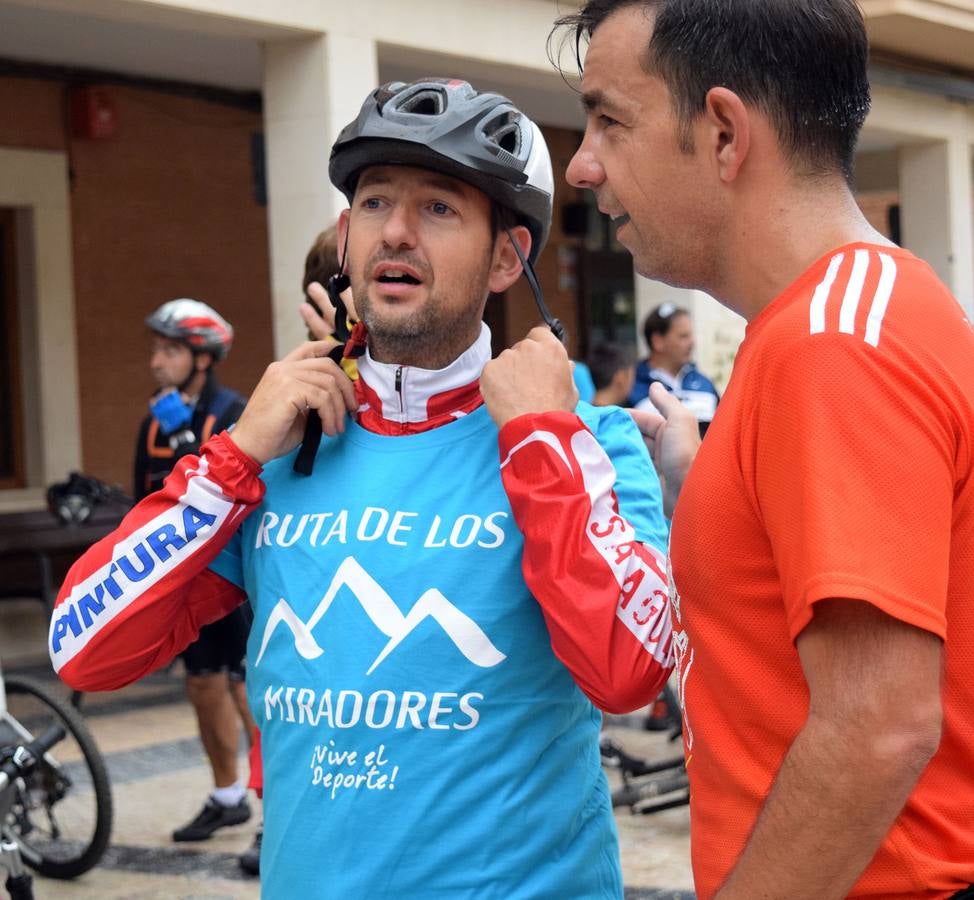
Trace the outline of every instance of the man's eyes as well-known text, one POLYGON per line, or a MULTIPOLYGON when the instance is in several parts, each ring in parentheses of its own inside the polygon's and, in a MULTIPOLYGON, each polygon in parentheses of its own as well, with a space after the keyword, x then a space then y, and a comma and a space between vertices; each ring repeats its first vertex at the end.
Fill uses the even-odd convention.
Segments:
MULTIPOLYGON (((425 203, 426 208, 437 217, 449 216, 455 213, 454 208, 444 201, 433 200, 425 203)), ((368 210, 378 210, 382 208, 390 202, 396 202, 384 200, 382 197, 364 197, 361 202, 361 208, 368 210)))

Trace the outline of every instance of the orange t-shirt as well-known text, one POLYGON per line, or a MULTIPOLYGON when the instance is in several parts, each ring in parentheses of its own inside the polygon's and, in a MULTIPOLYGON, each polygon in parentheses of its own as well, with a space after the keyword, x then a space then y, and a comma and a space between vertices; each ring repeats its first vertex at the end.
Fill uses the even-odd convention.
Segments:
POLYGON ((851 896, 878 898, 943 898, 974 881, 974 332, 962 309, 926 264, 902 249, 854 244, 839 248, 816 263, 749 324, 728 388, 684 487, 672 521, 671 552, 674 635, 685 710, 685 736, 692 793, 691 834, 693 867, 699 898, 710 898, 735 865, 787 750, 808 716, 808 690, 793 642, 812 617, 814 603, 829 598, 856 598, 945 640, 944 723, 941 746, 851 896))

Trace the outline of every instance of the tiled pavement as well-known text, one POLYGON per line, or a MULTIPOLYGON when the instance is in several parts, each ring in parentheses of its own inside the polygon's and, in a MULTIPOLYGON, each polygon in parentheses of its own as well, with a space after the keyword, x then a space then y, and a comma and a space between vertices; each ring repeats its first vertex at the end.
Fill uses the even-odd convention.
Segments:
MULTIPOLYGON (((177 672, 158 674, 119 693, 86 695, 82 709, 110 768, 115 808, 113 843, 100 866, 71 883, 34 878, 37 900, 226 900, 248 900, 259 897, 259 883, 241 873, 235 858, 251 843, 260 812, 246 825, 217 832, 208 842, 172 845, 168 832, 194 815, 205 797, 209 783, 192 711, 182 698, 181 677, 177 672)), ((633 816, 624 810, 617 815, 627 900, 686 900, 693 897, 688 857, 688 815, 685 807, 649 816, 633 816)), ((23 651, 26 645, 17 641, 5 603, 0 606, 0 648, 5 672, 29 669, 31 674, 52 677, 36 654, 23 651), (12 644, 21 652, 11 653, 12 644)), ((674 752, 663 736, 645 733, 623 719, 610 724, 610 734, 635 754, 655 758, 674 752)), ((33 632, 38 623, 29 624, 35 613, 29 609, 26 624, 22 616, 12 624, 33 632)))

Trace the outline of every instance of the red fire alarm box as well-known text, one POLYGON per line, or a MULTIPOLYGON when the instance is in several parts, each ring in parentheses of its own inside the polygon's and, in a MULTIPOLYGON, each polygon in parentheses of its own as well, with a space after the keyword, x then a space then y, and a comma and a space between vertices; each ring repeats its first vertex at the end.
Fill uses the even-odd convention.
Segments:
POLYGON ((72 135, 76 138, 93 139, 108 139, 115 135, 117 124, 115 108, 110 96, 104 88, 89 86, 72 86, 69 90, 69 109, 72 135))

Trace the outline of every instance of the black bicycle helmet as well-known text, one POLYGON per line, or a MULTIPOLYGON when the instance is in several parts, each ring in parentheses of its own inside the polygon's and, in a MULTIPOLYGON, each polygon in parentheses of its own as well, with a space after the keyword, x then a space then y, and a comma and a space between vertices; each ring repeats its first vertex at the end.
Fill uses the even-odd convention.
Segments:
POLYGON ((392 82, 379 87, 366 99, 356 120, 345 127, 332 148, 329 171, 331 181, 351 202, 360 172, 368 166, 397 164, 433 169, 473 185, 502 206, 512 210, 531 233, 532 245, 528 260, 534 263, 548 238, 552 216, 553 178, 550 155, 539 127, 505 98, 497 93, 480 93, 463 80, 427 78, 410 83, 392 82))

